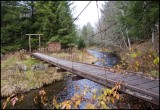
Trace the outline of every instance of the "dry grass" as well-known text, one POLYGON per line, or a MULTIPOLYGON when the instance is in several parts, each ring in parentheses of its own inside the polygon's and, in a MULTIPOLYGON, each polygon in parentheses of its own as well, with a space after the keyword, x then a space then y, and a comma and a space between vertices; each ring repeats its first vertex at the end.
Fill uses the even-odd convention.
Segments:
MULTIPOLYGON (((1 95, 2 97, 6 97, 14 93, 24 92, 28 92, 30 89, 34 89, 42 87, 44 85, 48 85, 53 83, 53 82, 61 80, 63 78, 62 73, 58 73, 57 74, 56 69, 52 68, 49 68, 45 71, 37 71, 33 72, 29 71, 25 74, 27 75, 23 75, 19 73, 15 73, 14 75, 8 75, 8 74, 6 71, 5 75, 6 73, 7 75, 3 76, 3 79, 1 79, 1 95)), ((1 73, 3 74, 5 73, 1 73)))
POLYGON ((70 53, 63 52, 59 53, 52 53, 51 56, 52 56, 64 59, 72 61, 76 61, 86 63, 92 64, 92 63, 97 61, 98 59, 89 53, 85 50, 84 51, 80 50, 75 50, 74 52, 70 53))
POLYGON ((6 97, 14 93, 20 93, 27 92, 31 89, 34 89, 42 87, 43 85, 47 85, 51 84, 56 81, 63 79, 63 77, 62 73, 57 73, 55 68, 46 68, 46 70, 42 70, 36 71, 34 72, 30 71, 30 67, 34 64, 40 63, 40 62, 34 59, 29 57, 29 55, 25 55, 26 57, 24 58, 27 58, 22 60, 22 59, 18 57, 18 53, 14 54, 7 55, 6 59, 1 62, 1 97, 6 97), (25 74, 20 73, 16 68, 15 70, 15 63, 18 61, 24 64, 28 67, 28 71, 25 72, 25 74))

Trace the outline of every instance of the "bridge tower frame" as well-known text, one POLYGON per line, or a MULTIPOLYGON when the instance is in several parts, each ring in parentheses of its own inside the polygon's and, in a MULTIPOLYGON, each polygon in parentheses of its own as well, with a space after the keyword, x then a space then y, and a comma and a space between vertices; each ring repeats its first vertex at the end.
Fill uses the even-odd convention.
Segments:
POLYGON ((38 35, 39 37, 39 50, 41 46, 41 35, 42 35, 44 34, 25 34, 29 36, 29 52, 31 55, 31 36, 37 36, 38 35))

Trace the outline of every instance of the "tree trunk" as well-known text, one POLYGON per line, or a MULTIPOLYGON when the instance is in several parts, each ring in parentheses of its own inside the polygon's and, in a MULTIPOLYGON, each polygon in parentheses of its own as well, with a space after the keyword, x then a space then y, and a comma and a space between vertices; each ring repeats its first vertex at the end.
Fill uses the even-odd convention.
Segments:
POLYGON ((154 31, 152 31, 152 40, 153 46, 155 42, 155 38, 154 31))
POLYGON ((126 43, 125 38, 123 33, 122 31, 123 40, 126 47, 128 48, 127 44, 126 43))
POLYGON ((130 39, 129 38, 128 33, 128 29, 126 27, 126 31, 128 42, 129 47, 131 47, 130 39))
MULTIPOLYGON (((126 31, 128 42, 129 47, 131 47, 130 39, 129 38, 128 33, 128 29, 126 27, 126 31)), ((120 11, 121 11, 123 18, 124 16, 124 10, 121 9, 120 11)))

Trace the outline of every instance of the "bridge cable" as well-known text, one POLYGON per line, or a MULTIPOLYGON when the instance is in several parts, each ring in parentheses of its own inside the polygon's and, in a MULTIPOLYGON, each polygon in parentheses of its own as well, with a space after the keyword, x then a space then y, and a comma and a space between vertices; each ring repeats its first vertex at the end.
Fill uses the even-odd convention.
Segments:
MULTIPOLYGON (((120 20, 114 23, 108 27, 98 32, 97 33, 90 36, 89 37, 95 36, 96 35, 102 32, 108 31, 108 29, 109 29, 113 26, 119 23, 120 22, 122 21, 120 20)), ((124 19, 128 17, 129 16, 125 16, 124 19)), ((139 22, 142 18, 142 17, 138 20, 139 22)), ((135 26, 136 25, 132 25, 131 27, 135 26)), ((125 30, 120 30, 122 31, 126 30, 124 29, 125 30)))
POLYGON ((105 72, 105 76, 106 74, 106 70, 104 66, 104 60, 105 62, 104 57, 103 47, 102 38, 102 34, 101 27, 99 14, 99 10, 97 1, 96 0, 97 11, 98 17, 99 27, 101 39, 101 45, 103 57, 102 58, 102 65, 105 72))
MULTIPOLYGON (((91 2, 91 0, 84 8, 78 15, 72 22, 71 24, 74 23, 83 12, 89 5, 91 2)), ((69 29, 71 25, 69 25, 68 27, 69 29)))
POLYGON ((72 63, 72 72, 74 68, 73 65, 73 49, 71 47, 71 51, 72 55, 71 53, 72 63))
MULTIPOLYGON (((57 65, 58 63, 58 53, 57 55, 57 65)), ((57 48, 56 49, 57 51, 57 48)))
MULTIPOLYGON (((89 5, 91 2, 91 0, 84 8, 78 15, 72 22, 71 24, 74 23, 83 12, 89 5)), ((71 51, 72 55, 71 53, 72 63, 72 70, 73 68, 73 50, 71 50, 72 52, 71 51)), ((71 26, 70 24, 69 28, 71 26)))
MULTIPOLYGON (((108 27, 94 34, 88 37, 96 36, 98 34, 102 32, 106 32, 107 31, 112 27, 116 25, 120 22, 122 21, 120 20, 114 23, 108 27)), ((141 16, 140 20, 139 18, 138 20, 139 22, 142 18, 141 16)), ((125 16, 124 19, 128 17, 129 16, 125 16)), ((135 26, 137 25, 132 25, 130 28, 134 26, 135 26)), ((126 30, 124 29, 125 30, 120 30, 122 31, 126 30)))

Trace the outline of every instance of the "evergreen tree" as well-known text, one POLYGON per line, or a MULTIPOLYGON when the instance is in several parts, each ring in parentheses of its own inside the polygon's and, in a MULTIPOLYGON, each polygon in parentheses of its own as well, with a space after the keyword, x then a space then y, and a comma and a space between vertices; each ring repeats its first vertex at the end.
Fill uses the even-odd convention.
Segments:
MULTIPOLYGON (((18 50, 24 48, 24 49, 28 49, 28 38, 25 34, 40 33, 44 34, 44 38, 43 36, 42 39, 43 47, 47 42, 52 41, 58 41, 61 43, 66 47, 75 43, 76 37, 76 28, 74 24, 72 23, 73 19, 70 7, 71 4, 72 6, 72 2, 66 1, 51 1, 45 2, 47 1, 1 1, 1 43, 2 47, 1 49, 3 53, 7 51, 13 51, 18 50)), ((32 37, 32 48, 38 48, 38 38, 36 37, 32 37)))

